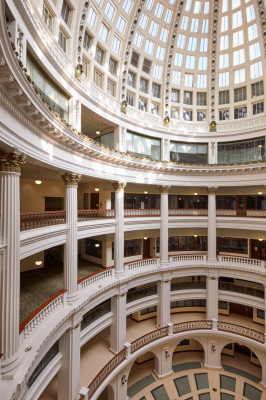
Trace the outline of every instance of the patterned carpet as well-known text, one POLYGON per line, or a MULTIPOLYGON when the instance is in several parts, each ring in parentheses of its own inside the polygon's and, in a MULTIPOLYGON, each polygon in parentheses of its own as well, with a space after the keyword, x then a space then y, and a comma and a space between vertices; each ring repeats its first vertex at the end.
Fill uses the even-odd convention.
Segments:
MULTIPOLYGON (((63 283, 63 264, 54 260, 49 260, 44 267, 40 269, 21 273, 20 282, 20 323, 37 308, 56 293, 64 288, 63 283)), ((95 272, 100 271, 102 267, 84 260, 78 259, 78 280, 95 272)))

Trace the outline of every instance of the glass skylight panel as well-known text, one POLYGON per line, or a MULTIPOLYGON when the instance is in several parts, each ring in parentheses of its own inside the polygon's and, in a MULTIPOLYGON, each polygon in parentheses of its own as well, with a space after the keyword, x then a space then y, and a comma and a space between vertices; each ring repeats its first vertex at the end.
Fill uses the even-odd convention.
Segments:
POLYGON ((222 87, 229 86, 229 72, 222 72, 224 73, 219 73, 219 87, 222 87))
POLYGON ((154 0, 147 0, 146 7, 150 12, 153 6, 154 0))
POLYGON ((194 69, 195 67, 195 56, 187 55, 186 60, 186 68, 189 69, 194 69))
POLYGON ((207 88, 207 75, 205 74, 198 74, 197 79, 197 88, 207 88))
POLYGON ((221 32, 227 31, 228 29, 228 16, 224 16, 223 18, 222 16, 221 23, 221 32))
POLYGON ((148 20, 148 16, 144 13, 142 13, 139 24, 140 27, 145 30, 147 25, 148 20))
POLYGON ((187 30, 189 19, 189 17, 187 16, 183 16, 181 23, 181 29, 183 30, 187 30))
POLYGON ((207 19, 203 19, 202 26, 202 32, 203 34, 207 34, 209 31, 209 20, 207 19))
POLYGON ((155 64, 154 66, 153 77, 157 79, 161 79, 162 75, 162 66, 158 64, 155 64))
POLYGON ((240 7, 241 3, 241 0, 232 0, 232 10, 236 9, 236 8, 240 7))
POLYGON ((234 32, 233 35, 233 47, 237 47, 244 44, 244 34, 243 30, 239 30, 241 31, 234 32))
POLYGON ((107 39, 108 31, 109 31, 105 24, 101 23, 99 31, 99 36, 105 43, 107 39))
POLYGON ((210 8, 210 2, 205 2, 204 9, 204 13, 205 15, 209 14, 210 8))
POLYGON ((154 44, 155 43, 147 39, 145 45, 145 52, 150 55, 153 55, 154 44))
POLYGON ((156 58, 162 61, 164 60, 165 50, 165 48, 160 46, 157 47, 156 58))
POLYGON ((172 15, 173 14, 172 10, 168 9, 166 11, 165 17, 164 19, 165 23, 169 24, 171 23, 172 15))
POLYGON ((169 30, 163 27, 161 31, 160 38, 161 41, 163 42, 167 42, 167 41, 169 30))
POLYGON ((262 63, 260 60, 259 62, 250 65, 250 71, 251 79, 253 79, 263 76, 262 63))
POLYGON ((134 39, 134 44, 139 48, 141 48, 142 44, 143 36, 138 32, 137 31, 134 39))
POLYGON ((115 8, 109 0, 106 6, 105 13, 109 20, 112 21, 113 16, 115 11, 115 8))
POLYGON ((234 73, 234 83, 237 84, 245 82, 245 68, 243 68, 239 70, 235 70, 234 73))
POLYGON ((156 37, 158 32, 159 24, 154 21, 152 21, 149 29, 149 33, 154 37, 156 37))
POLYGON ((199 57, 198 66, 198 70, 207 70, 207 64, 208 58, 206 57, 199 57))
POLYGON ((172 76, 172 84, 177 85, 179 86, 181 81, 181 72, 179 71, 174 70, 172 76))
POLYGON ((185 72, 184 86, 188 87, 192 87, 193 85, 193 75, 191 74, 186 74, 185 72))
POLYGON ((207 52, 208 50, 208 38, 201 38, 200 45, 200 52, 207 52))
POLYGON ((258 37, 258 33, 257 24, 255 24, 248 27, 248 35, 249 41, 251 41, 257 38, 258 37))
POLYGON ((191 51, 196 51, 197 45, 197 38, 193 37, 189 37, 188 46, 188 50, 191 51))
POLYGON ((233 65, 235 66, 241 64, 245 62, 245 50, 243 49, 239 49, 241 50, 234 51, 233 54, 233 65))
POLYGON ((119 32, 123 34, 125 28, 126 22, 124 18, 120 15, 119 16, 117 21, 116 28, 117 28, 119 32))
POLYGON ((261 54, 259 42, 257 42, 249 46, 249 52, 250 60, 252 60, 261 56, 261 54))
POLYGON ((114 36, 112 45, 112 49, 114 53, 118 54, 120 49, 121 41, 115 36, 114 36))
POLYGON ((246 10, 247 22, 249 23, 251 21, 255 19, 255 14, 254 7, 255 6, 251 5, 247 7, 246 10))
POLYGON ((189 12, 191 10, 192 0, 187 0, 186 7, 185 6, 185 11, 189 12))
POLYGON ((178 37, 177 44, 177 48, 184 49, 185 45, 186 36, 181 34, 179 34, 178 37))
POLYGON ((197 18, 192 18, 190 31, 196 33, 198 33, 199 27, 199 19, 197 18))
POLYGON ((174 65, 180 67, 182 67, 183 59, 183 54, 176 52, 175 54, 174 65))
POLYGON ((123 6, 124 11, 128 14, 129 14, 132 6, 132 0, 125 0, 123 6))
POLYGON ((162 4, 158 2, 156 6, 155 11, 154 13, 156 17, 160 19, 161 18, 163 13, 164 7, 162 4))
POLYGON ((227 53, 225 54, 221 54, 219 57, 219 68, 221 69, 230 67, 229 66, 229 54, 227 53))
POLYGON ((169 2, 172 6, 173 5, 175 4, 175 0, 169 0, 169 2))
POLYGON ((242 26, 243 22, 242 17, 242 11, 238 11, 238 12, 233 13, 233 29, 235 29, 241 26, 242 26))
POLYGON ((220 49, 221 51, 225 50, 229 48, 229 39, 228 35, 223 35, 225 36, 221 36, 220 39, 220 49))
POLYGON ((94 27, 96 17, 96 13, 92 7, 90 7, 88 15, 88 19, 87 19, 90 26, 93 27, 94 27))
POLYGON ((228 0, 222 0, 222 12, 227 12, 228 10, 228 0))
POLYGON ((194 14, 199 14, 201 11, 201 1, 195 1, 194 10, 194 14))

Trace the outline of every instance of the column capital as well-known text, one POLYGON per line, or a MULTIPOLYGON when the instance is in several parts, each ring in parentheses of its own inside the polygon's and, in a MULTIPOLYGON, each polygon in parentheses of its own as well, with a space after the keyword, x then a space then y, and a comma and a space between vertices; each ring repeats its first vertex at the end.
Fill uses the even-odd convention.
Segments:
POLYGON ((159 186, 158 186, 160 193, 168 193, 170 191, 171 187, 172 186, 161 185, 159 186))
POLYGON ((218 188, 216 187, 208 187, 207 189, 207 193, 210 194, 216 194, 218 188))
POLYGON ((81 178, 81 176, 80 174, 70 173, 66 173, 63 175, 61 175, 61 177, 64 182, 66 186, 78 186, 78 184, 81 178))
POLYGON ((127 184, 127 182, 121 182, 123 181, 119 182, 116 181, 112 182, 112 185, 116 192, 119 191, 124 191, 125 188, 127 184))
POLYGON ((20 154, 16 152, 7 152, 0 150, 0 172, 15 172, 20 174, 22 165, 24 164, 26 159, 26 155, 24 154, 20 154))

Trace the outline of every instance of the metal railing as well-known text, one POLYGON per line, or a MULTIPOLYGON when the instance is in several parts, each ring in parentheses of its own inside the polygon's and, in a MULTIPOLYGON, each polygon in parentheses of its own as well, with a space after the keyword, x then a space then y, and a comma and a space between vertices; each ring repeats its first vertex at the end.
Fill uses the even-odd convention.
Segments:
POLYGON ((29 212, 25 212, 20 214, 20 230, 23 231, 36 228, 55 225, 60 224, 65 224, 66 222, 66 211, 47 211, 45 212, 33 213, 29 212))

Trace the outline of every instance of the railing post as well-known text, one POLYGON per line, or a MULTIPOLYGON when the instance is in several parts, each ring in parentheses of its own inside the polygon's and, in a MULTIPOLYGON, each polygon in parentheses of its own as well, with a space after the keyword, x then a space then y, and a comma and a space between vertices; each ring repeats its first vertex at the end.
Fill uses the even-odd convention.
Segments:
POLYGON ((168 328, 167 331, 168 336, 172 336, 173 334, 173 327, 174 327, 173 323, 169 322, 167 325, 168 328))
POLYGON ((130 357, 131 353, 131 343, 127 342, 124 344, 125 350, 125 357, 128 359, 130 357))
POLYGON ((217 323, 218 325, 218 320, 216 318, 212 318, 212 330, 218 331, 216 330, 218 330, 217 323))
POLYGON ((82 387, 79 392, 80 395, 84 397, 83 398, 82 400, 88 400, 89 398, 89 388, 85 387, 82 387))

